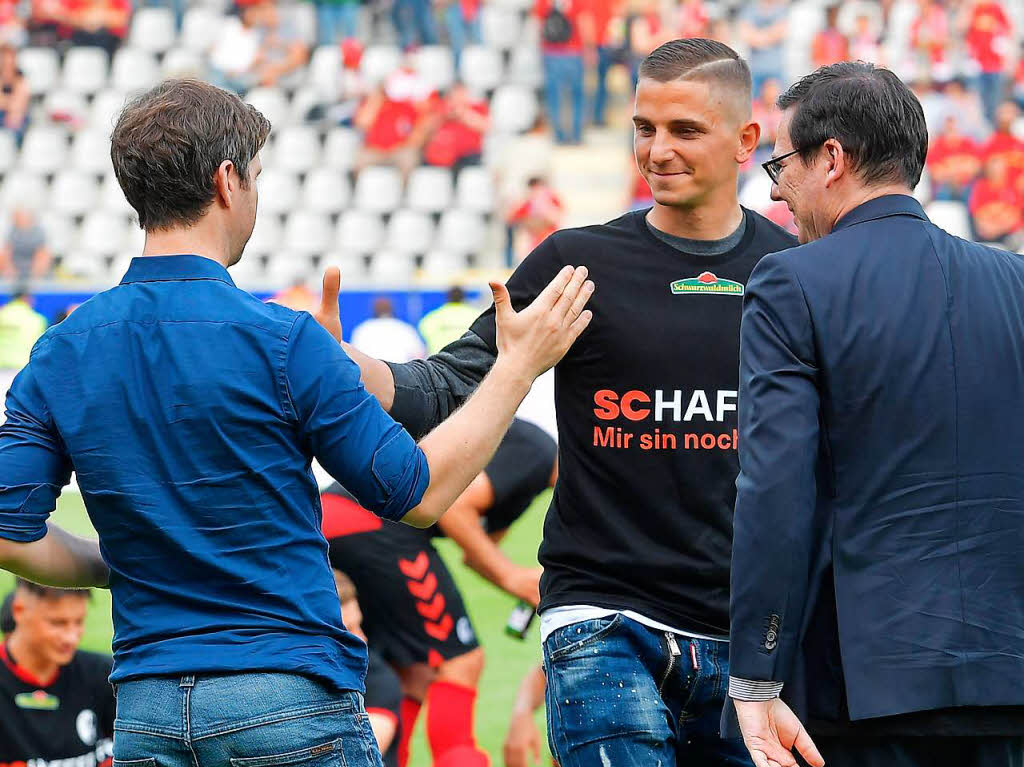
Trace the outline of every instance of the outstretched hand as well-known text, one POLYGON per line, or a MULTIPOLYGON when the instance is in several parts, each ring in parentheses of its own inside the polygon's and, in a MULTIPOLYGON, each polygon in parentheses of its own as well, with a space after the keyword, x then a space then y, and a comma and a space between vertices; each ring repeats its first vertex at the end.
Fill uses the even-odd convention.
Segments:
POLYGON ((323 289, 320 306, 314 316, 317 322, 327 330, 340 343, 342 339, 342 327, 340 318, 339 299, 341 274, 337 266, 330 266, 325 271, 323 281, 323 289))
POLYGON ((565 266, 530 305, 518 313, 513 309, 507 288, 502 283, 490 282, 494 300, 499 358, 504 358, 533 379, 556 364, 590 323, 593 312, 584 309, 594 290, 594 282, 587 280, 588 268, 565 266))
POLYGON ((770 701, 754 702, 733 700, 744 742, 756 767, 799 767, 792 752, 795 748, 811 767, 823 767, 825 761, 803 726, 791 709, 781 700, 777 698, 770 701))

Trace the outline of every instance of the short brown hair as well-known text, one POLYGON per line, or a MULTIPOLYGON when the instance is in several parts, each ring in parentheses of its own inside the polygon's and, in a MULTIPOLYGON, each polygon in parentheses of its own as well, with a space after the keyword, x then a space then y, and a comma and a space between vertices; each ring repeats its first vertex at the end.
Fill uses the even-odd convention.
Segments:
POLYGON ((16 591, 21 590, 43 599, 58 599, 67 596, 78 596, 91 599, 91 590, 78 588, 61 588, 41 585, 24 579, 20 577, 16 579, 16 591))
POLYGON ((343 604, 349 601, 357 598, 357 591, 354 583, 346 573, 334 568, 333 571, 335 581, 339 596, 339 601, 343 604))
POLYGON ((752 96, 751 73, 748 65, 732 48, 718 41, 701 38, 688 38, 668 41, 657 48, 644 59, 639 68, 639 77, 652 79, 659 82, 669 82, 679 79, 688 79, 710 81, 723 87, 749 107, 752 96))
POLYGON ((214 175, 224 160, 232 161, 244 187, 248 182, 248 166, 266 141, 272 125, 259 111, 233 94, 209 84, 193 79, 168 80, 130 101, 121 112, 112 134, 111 157, 116 177, 128 201, 138 214, 140 227, 148 231, 196 224, 215 196, 214 175))

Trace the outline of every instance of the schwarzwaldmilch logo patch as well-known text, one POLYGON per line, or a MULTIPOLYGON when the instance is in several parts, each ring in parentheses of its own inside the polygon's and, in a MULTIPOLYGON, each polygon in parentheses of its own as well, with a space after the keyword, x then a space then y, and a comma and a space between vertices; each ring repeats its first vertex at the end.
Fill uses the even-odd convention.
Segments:
POLYGON ((705 271, 696 277, 678 280, 670 284, 672 294, 704 293, 723 294, 743 295, 744 287, 742 283, 720 278, 710 271, 705 271))

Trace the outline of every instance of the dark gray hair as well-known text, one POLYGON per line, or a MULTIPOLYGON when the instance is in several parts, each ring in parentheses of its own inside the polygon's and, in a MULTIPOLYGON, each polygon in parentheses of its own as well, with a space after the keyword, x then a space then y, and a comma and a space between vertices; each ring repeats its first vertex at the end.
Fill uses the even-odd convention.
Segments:
POLYGON ((661 45, 644 59, 639 68, 639 77, 652 79, 662 83, 680 79, 697 79, 706 80, 721 86, 749 107, 751 100, 751 73, 748 65, 732 48, 718 41, 700 38, 674 39, 661 45))
POLYGON ((215 196, 214 176, 222 161, 232 161, 244 188, 248 183, 248 166, 264 144, 270 131, 270 123, 260 112, 233 94, 199 80, 179 79, 166 81, 129 102, 120 114, 112 134, 111 157, 116 177, 128 201, 138 214, 140 227, 148 231, 196 224, 215 196))
POLYGON ((796 109, 789 124, 790 141, 794 149, 799 150, 804 162, 808 162, 827 139, 832 138, 839 142, 850 159, 856 173, 868 184, 902 182, 914 189, 920 180, 928 148, 928 135, 922 106, 910 89, 891 71, 864 61, 839 63, 823 67, 805 76, 777 99, 780 110, 796 109))

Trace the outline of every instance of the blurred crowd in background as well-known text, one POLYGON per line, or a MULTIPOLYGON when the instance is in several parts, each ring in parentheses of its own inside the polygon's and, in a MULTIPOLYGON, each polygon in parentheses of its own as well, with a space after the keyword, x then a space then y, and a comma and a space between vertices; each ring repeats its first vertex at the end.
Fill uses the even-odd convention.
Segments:
MULTIPOLYGON (((261 213, 244 261, 233 270, 240 285, 278 289, 312 279, 325 262, 341 264, 348 285, 445 285, 462 276, 512 268, 537 242, 568 222, 575 195, 552 170, 562 152, 590 151, 596 136, 614 134, 617 157, 625 153, 630 101, 640 60, 661 43, 675 37, 711 37, 726 42, 748 59, 753 74, 755 118, 763 125, 762 147, 742 175, 741 202, 791 228, 786 205, 770 203, 770 182, 757 166, 772 152, 779 117, 773 101, 788 84, 819 65, 860 58, 892 68, 913 86, 926 111, 932 146, 919 194, 936 223, 959 235, 1018 249, 1024 247, 1024 2, 1001 0, 392 0, 128 0, 0 0, 0 277, 16 286, 67 283, 103 287, 117 280, 143 240, 109 168, 108 139, 112 120, 127 97, 168 76, 197 76, 233 90, 262 110, 275 124, 261 179, 261 213)), ((651 203, 648 186, 634 168, 625 185, 608 191, 606 217, 651 203)), ((594 146, 595 168, 608 153, 594 146)))

